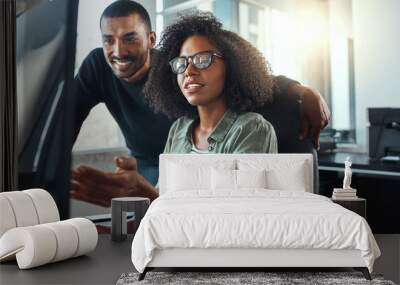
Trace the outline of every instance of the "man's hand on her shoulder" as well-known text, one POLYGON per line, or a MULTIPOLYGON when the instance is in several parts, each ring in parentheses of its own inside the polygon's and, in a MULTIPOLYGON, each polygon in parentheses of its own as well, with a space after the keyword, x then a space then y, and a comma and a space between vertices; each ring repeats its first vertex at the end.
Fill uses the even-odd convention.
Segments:
POLYGON ((320 132, 326 127, 329 122, 331 115, 330 111, 327 104, 324 99, 319 92, 311 88, 297 84, 293 84, 290 88, 290 93, 298 95, 302 102, 301 107, 301 131, 299 137, 302 141, 305 138, 310 137, 313 141, 316 148, 319 149, 319 140, 320 132))
POLYGON ((109 207, 111 203, 111 199, 117 197, 136 196, 140 196, 153 198, 154 193, 147 193, 149 190, 149 183, 138 173, 136 160, 132 157, 118 157, 114 159, 117 168, 115 173, 102 171, 86 165, 82 165, 77 168, 72 170, 72 178, 71 185, 72 189, 71 193, 71 197, 76 199, 106 207, 109 207))

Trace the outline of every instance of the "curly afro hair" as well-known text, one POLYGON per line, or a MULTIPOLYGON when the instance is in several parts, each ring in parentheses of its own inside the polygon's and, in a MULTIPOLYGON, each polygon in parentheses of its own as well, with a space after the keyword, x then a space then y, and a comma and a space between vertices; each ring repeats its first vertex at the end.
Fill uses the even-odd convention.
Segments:
POLYGON ((256 48, 235 33, 222 29, 222 25, 211 13, 198 12, 194 14, 181 16, 178 21, 166 28, 161 38, 158 48, 159 52, 154 52, 148 81, 144 88, 144 94, 155 111, 165 113, 169 118, 174 119, 182 116, 197 117, 197 108, 189 104, 181 92, 177 82, 177 75, 172 72, 169 61, 179 55, 181 47, 185 40, 191 36, 198 35, 207 37, 210 41, 223 55, 226 67, 226 77, 223 92, 229 109, 238 113, 254 110, 272 101, 272 94, 275 81, 268 63, 256 48))

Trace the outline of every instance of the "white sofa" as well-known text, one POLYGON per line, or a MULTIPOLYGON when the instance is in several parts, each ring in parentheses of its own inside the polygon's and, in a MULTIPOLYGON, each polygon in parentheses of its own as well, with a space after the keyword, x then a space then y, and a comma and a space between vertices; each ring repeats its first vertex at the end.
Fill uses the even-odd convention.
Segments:
POLYGON ((0 262, 12 260, 16 259, 20 269, 27 269, 62 260, 83 255, 95 249, 97 244, 98 236, 96 227, 90 220, 83 218, 77 218, 61 221, 57 207, 51 195, 46 191, 42 189, 28 189, 30 190, 4 192, 0 193, 0 262))

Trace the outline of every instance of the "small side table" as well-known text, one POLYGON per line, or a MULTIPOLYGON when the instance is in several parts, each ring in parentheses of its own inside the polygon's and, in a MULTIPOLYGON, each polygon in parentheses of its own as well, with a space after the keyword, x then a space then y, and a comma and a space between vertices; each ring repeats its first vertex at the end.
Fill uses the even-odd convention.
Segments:
POLYGON ((134 212, 134 233, 135 233, 150 204, 150 200, 148 198, 138 197, 123 197, 119 198, 113 198, 111 202, 111 211, 112 213, 111 218, 112 224, 111 231, 111 235, 112 241, 124 241, 127 237, 127 212, 134 212))
POLYGON ((362 198, 358 198, 350 200, 340 199, 333 199, 331 198, 332 201, 344 207, 345 208, 350 210, 356 213, 366 219, 366 199, 362 198))

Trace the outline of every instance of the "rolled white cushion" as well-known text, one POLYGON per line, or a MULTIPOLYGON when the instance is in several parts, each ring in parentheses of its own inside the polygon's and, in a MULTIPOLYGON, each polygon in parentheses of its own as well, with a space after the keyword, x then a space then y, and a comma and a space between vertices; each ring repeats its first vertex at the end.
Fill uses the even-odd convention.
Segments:
POLYGON ((26 227, 19 227, 8 230, 0 239, 0 261, 4 261, 16 258, 20 269, 26 269, 36 267, 51 262, 55 262, 85 254, 91 251, 97 246, 98 236, 95 225, 89 220, 82 218, 75 218, 69 220, 26 227))
POLYGON ((78 247, 74 255, 74 257, 85 254, 95 249, 97 245, 98 239, 98 235, 97 230, 93 222, 87 219, 83 218, 74 218, 64 221, 65 222, 71 224, 76 230, 78 234, 78 247))
POLYGON ((20 269, 26 269, 42 265, 51 262, 55 255, 57 246, 56 237, 52 230, 41 225, 34 226, 13 228, 5 233, 0 240, 0 261, 7 260, 16 256, 17 262, 20 269))
POLYGON ((14 228, 17 226, 16 221, 13 210, 10 203, 7 198, 5 198, 0 192, 0 237, 7 231, 10 229, 14 228))
POLYGON ((51 262, 55 262, 73 257, 78 249, 78 244, 79 240, 77 231, 70 223, 64 222, 58 222, 43 224, 43 227, 46 227, 53 231, 56 237, 57 246, 55 255, 51 262))
POLYGON ((38 215, 39 223, 40 224, 55 222, 60 220, 58 209, 54 200, 52 196, 46 191, 42 189, 30 189, 28 190, 24 190, 23 192, 29 195, 33 202, 36 209, 37 215, 38 215))
POLYGON ((28 226, 45 223, 59 221, 60 219, 57 207, 53 198, 48 192, 42 189, 28 189, 30 190, 5 192, 0 193, 0 237, 8 230, 15 227, 28 226))
POLYGON ((9 202, 15 216, 16 224, 17 227, 31 226, 39 223, 38 215, 35 207, 33 201, 29 195, 21 191, 12 191, 10 192, 2 192, 1 195, 6 198, 9 202))

